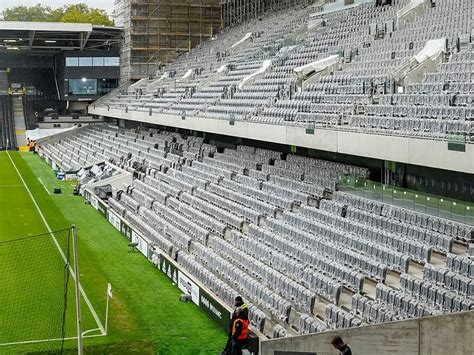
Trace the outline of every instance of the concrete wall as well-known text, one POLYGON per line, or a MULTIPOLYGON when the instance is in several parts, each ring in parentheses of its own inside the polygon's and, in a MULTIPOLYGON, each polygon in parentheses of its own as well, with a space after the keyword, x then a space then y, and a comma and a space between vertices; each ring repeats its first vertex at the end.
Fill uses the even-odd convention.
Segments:
POLYGON ((37 143, 41 144, 45 143, 50 144, 56 142, 69 136, 73 134, 77 134, 82 130, 86 129, 86 125, 81 127, 77 127, 73 129, 64 130, 60 130, 56 133, 37 140, 37 143))
POLYGON ((398 162, 447 170, 474 174, 474 144, 466 144, 466 152, 448 151, 448 141, 423 139, 395 136, 388 136, 327 129, 315 129, 314 134, 305 134, 305 127, 299 127, 236 121, 234 125, 229 125, 230 121, 206 118, 187 117, 183 120, 181 116, 176 115, 152 113, 137 111, 125 112, 124 110, 110 109, 103 107, 94 108, 93 103, 89 108, 89 113, 98 115, 167 126, 263 141, 340 153, 398 162))
POLYGON ((261 355, 273 355, 279 351, 288 351, 295 355, 299 352, 311 352, 320 355, 337 355, 338 351, 333 348, 330 343, 333 336, 338 335, 350 346, 354 355, 380 355, 384 354, 415 355, 458 355, 473 354, 474 344, 474 311, 444 315, 361 327, 327 332, 317 334, 263 341, 261 343, 261 355))

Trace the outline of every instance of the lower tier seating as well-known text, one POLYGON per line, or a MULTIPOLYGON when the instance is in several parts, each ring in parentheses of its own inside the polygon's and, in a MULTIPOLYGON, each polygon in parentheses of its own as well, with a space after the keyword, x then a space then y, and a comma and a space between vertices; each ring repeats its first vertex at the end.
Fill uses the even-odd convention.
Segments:
POLYGON ((102 125, 80 129, 59 140, 44 143, 37 148, 64 169, 82 168, 105 161, 134 173, 133 184, 114 188, 108 205, 140 231, 163 252, 171 256, 197 279, 230 306, 238 293, 249 301, 250 318, 253 325, 268 335, 278 337, 403 319, 441 313, 467 310, 474 308, 474 264, 471 244, 474 227, 333 190, 338 177, 347 174, 366 178, 370 172, 364 168, 245 146, 221 150, 198 137, 184 137, 176 133, 153 130, 128 130, 102 125))

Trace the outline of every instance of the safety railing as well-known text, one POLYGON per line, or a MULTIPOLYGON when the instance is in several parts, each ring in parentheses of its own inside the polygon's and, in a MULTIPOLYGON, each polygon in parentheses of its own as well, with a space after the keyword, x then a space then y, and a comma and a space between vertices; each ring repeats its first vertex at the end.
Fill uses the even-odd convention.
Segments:
POLYGON ((402 188, 390 185, 386 185, 366 179, 349 176, 340 177, 339 186, 340 190, 352 193, 364 197, 416 211, 448 219, 467 224, 474 225, 474 204, 464 201, 402 188))

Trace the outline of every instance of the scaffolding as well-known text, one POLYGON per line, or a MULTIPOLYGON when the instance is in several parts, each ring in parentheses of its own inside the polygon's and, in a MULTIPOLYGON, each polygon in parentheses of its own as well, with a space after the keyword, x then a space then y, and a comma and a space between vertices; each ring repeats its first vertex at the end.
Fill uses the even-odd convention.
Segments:
POLYGON ((221 21, 225 27, 231 27, 240 24, 264 14, 269 11, 277 11, 296 6, 306 6, 314 2, 314 0, 220 0, 221 16, 221 21))
POLYGON ((124 37, 121 52, 121 78, 122 82, 132 81, 153 74, 160 65, 168 63, 184 52, 188 52, 206 40, 211 38, 221 26, 219 0, 115 0, 115 17, 116 25, 124 28, 124 37))

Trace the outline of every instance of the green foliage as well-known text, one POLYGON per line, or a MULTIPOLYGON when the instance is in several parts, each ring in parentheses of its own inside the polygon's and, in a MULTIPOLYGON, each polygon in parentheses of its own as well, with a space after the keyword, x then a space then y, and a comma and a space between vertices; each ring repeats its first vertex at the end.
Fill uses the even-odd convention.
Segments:
POLYGON ((47 22, 87 23, 91 23, 97 25, 113 26, 114 24, 113 20, 109 18, 105 10, 90 7, 83 3, 79 3, 64 6, 59 8, 53 9, 51 7, 39 4, 30 7, 24 6, 17 6, 6 9, 1 13, 4 20, 11 21, 24 21, 47 22))
POLYGON ((88 23, 104 25, 109 26, 113 26, 113 20, 109 19, 105 11, 100 9, 94 8, 89 8, 85 3, 78 3, 80 4, 69 5, 64 8, 64 12, 60 22, 83 23, 88 23))
POLYGON ((48 6, 37 4, 37 5, 29 7, 21 5, 10 8, 4 10, 2 14, 4 20, 13 21, 54 21, 51 17, 53 10, 48 6))

